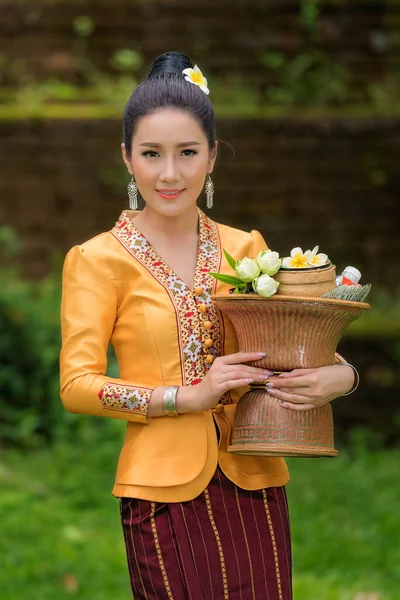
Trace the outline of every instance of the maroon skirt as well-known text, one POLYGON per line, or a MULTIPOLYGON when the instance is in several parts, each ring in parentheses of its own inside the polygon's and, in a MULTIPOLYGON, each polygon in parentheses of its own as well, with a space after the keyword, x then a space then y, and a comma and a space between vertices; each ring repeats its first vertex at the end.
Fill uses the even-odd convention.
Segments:
POLYGON ((234 484, 218 468, 206 489, 192 501, 177 503, 161 503, 121 497, 121 514, 132 590, 135 600, 292 600, 291 573, 291 547, 289 521, 285 489, 280 487, 251 491, 243 490, 234 484))

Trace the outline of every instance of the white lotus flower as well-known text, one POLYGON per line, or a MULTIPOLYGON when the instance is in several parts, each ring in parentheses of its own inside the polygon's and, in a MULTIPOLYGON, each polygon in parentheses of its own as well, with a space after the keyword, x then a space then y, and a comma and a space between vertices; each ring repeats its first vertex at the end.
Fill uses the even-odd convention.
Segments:
POLYGON ((253 288, 255 292, 264 297, 269 297, 273 296, 276 292, 280 284, 267 274, 263 274, 252 282, 253 288))
POLYGON ((256 260, 245 257, 240 261, 236 262, 235 271, 237 276, 245 282, 250 282, 257 277, 260 273, 260 269, 256 260))
POLYGON ((203 75, 201 71, 196 64, 193 69, 188 67, 181 72, 185 75, 185 80, 189 81, 189 82, 199 86, 205 94, 209 95, 209 90, 207 86, 207 79, 203 75))
POLYGON ((305 255, 300 247, 295 247, 297 248, 293 248, 290 254, 290 257, 287 257, 282 260, 282 266, 288 268, 305 268, 309 266, 307 259, 305 255))
POLYGON ((257 254, 256 260, 262 272, 271 276, 275 275, 279 270, 281 266, 282 262, 279 257, 279 253, 274 251, 268 250, 262 250, 257 254))
POLYGON ((318 255, 319 247, 320 246, 316 246, 312 251, 308 250, 305 252, 305 256, 309 265, 312 266, 318 266, 326 264, 328 261, 328 256, 323 253, 319 253, 318 255))

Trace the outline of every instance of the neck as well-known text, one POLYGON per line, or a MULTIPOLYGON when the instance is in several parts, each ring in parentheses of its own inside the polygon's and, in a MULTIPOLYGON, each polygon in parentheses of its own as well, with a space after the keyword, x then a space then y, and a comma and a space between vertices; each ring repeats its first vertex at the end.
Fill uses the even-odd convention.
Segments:
POLYGON ((159 213, 146 206, 134 219, 135 223, 139 228, 142 226, 147 229, 151 229, 155 234, 167 237, 181 237, 190 236, 198 233, 198 216, 197 207, 196 205, 184 213, 176 216, 166 216, 159 213))

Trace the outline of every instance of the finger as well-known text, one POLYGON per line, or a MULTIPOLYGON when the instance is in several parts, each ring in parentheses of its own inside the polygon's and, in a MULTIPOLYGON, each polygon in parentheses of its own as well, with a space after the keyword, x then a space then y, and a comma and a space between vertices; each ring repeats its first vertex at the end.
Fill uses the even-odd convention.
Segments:
POLYGON ((280 395, 284 393, 292 397, 297 396, 301 396, 305 397, 309 399, 314 398, 314 394, 312 394, 312 388, 307 387, 293 388, 281 388, 277 389, 275 388, 271 388, 269 382, 266 385, 266 391, 272 393, 273 396, 275 391, 278 393, 274 395, 280 395))
POLYGON ((282 377, 276 377, 272 378, 268 384, 271 388, 275 388, 279 389, 284 388, 305 388, 310 387, 315 383, 313 379, 313 375, 307 374, 309 375, 297 376, 292 378, 282 377))
POLYGON ((314 373, 318 370, 316 369, 294 369, 294 370, 280 374, 278 379, 285 379, 289 378, 298 377, 314 373))
POLYGON ((277 390, 267 389, 267 392, 273 396, 284 402, 289 402, 299 404, 310 404, 310 396, 305 396, 301 394, 296 394, 284 392, 281 390, 277 390))
POLYGON ((317 407, 311 404, 294 404, 289 402, 285 402, 280 405, 284 408, 300 412, 300 411, 304 411, 311 410, 317 407))
POLYGON ((236 364, 244 362, 254 361, 259 360, 266 357, 266 353, 262 352, 252 352, 254 353, 246 352, 239 352, 235 353, 221 357, 222 361, 226 364, 236 364))
POLYGON ((225 375, 232 375, 232 378, 237 377, 253 377, 258 380, 265 380, 269 378, 272 372, 268 370, 254 367, 248 367, 244 365, 236 365, 232 366, 226 366, 222 373, 225 375))
POLYGON ((248 385, 254 381, 254 379, 250 378, 244 378, 240 379, 230 379, 222 383, 222 387, 224 391, 227 391, 239 387, 243 386, 248 385))
POLYGON ((251 379, 251 382, 257 381, 258 382, 263 382, 267 380, 268 376, 259 371, 258 372, 248 371, 244 368, 242 369, 230 370, 221 374, 223 381, 245 379, 251 379))

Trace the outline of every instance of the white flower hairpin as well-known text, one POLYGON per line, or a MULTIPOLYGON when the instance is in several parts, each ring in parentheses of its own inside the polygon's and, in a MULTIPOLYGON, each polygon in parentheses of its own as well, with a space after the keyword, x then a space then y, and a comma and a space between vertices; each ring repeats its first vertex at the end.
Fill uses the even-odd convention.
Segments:
POLYGON ((207 79, 203 75, 201 71, 197 65, 195 65, 194 68, 185 68, 182 72, 185 76, 185 80, 189 81, 189 82, 199 86, 205 94, 209 95, 209 90, 207 86, 207 79))

